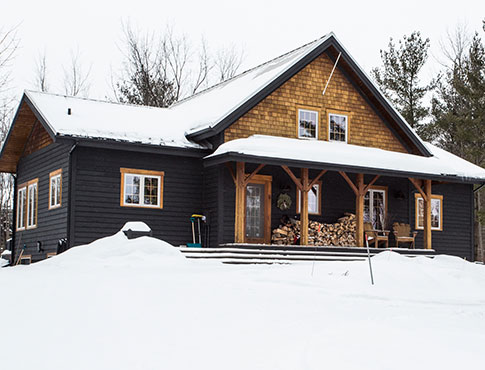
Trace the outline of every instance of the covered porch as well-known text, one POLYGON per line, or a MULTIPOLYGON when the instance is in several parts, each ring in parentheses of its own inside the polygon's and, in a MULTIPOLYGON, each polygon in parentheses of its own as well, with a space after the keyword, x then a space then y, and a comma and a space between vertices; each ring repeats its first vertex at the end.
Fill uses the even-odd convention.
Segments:
MULTIPOLYGON (((443 226, 441 202, 438 219, 433 219, 432 206, 435 188, 441 190, 450 179, 457 180, 457 175, 451 174, 450 168, 443 168, 443 161, 433 157, 426 157, 337 143, 309 141, 266 136, 255 136, 223 144, 215 153, 205 159, 205 166, 223 166, 232 183, 232 190, 226 187, 227 193, 233 192, 234 198, 224 196, 225 208, 233 214, 233 240, 224 239, 217 247, 232 248, 236 246, 254 245, 283 248, 280 242, 276 247, 271 237, 273 230, 281 225, 283 216, 298 222, 300 231, 298 241, 284 243, 285 249, 292 244, 322 250, 324 246, 318 245, 309 233, 309 223, 333 223, 346 214, 355 214, 355 225, 354 240, 347 245, 338 244, 340 248, 362 248, 365 244, 364 234, 370 223, 373 229, 388 232, 388 243, 377 243, 370 246, 396 247, 396 240, 392 232, 392 223, 397 222, 409 225, 411 232, 417 231, 418 249, 433 252, 433 232, 438 221, 441 230, 443 226), (281 194, 288 194, 292 205, 283 210, 278 203, 281 194), (415 206, 419 197, 421 214, 417 214, 415 206), (232 209, 227 205, 231 201, 234 205, 232 209)), ((400 248, 410 248, 412 243, 399 243, 400 248)), ((338 247, 327 243, 326 247, 338 247)))

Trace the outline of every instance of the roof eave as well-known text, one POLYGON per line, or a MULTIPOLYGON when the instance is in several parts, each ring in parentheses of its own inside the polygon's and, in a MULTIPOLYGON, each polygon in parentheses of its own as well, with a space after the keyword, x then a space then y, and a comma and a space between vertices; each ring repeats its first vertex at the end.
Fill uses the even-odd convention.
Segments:
POLYGON ((337 171, 344 171, 352 173, 363 173, 373 175, 377 175, 407 178, 411 177, 415 178, 439 181, 457 182, 471 184, 480 184, 485 182, 485 178, 478 178, 457 176, 448 174, 425 174, 417 172, 413 172, 397 170, 383 169, 361 166, 345 165, 326 162, 320 162, 300 160, 244 154, 232 151, 204 158, 204 167, 208 167, 221 164, 228 162, 238 162, 238 161, 256 164, 276 165, 277 166, 285 165, 291 167, 306 168, 320 170, 325 169, 337 171))

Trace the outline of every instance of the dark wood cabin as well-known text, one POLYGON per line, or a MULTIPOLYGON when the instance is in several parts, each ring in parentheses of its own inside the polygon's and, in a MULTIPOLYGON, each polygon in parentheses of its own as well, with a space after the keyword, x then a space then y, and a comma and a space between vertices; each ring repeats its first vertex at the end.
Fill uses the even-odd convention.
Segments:
MULTIPOLYGON (((175 245, 183 245, 192 240, 190 216, 195 213, 206 214, 208 227, 206 246, 215 247, 229 243, 271 244, 271 231, 281 223, 282 217, 301 219, 300 245, 309 245, 308 220, 334 224, 347 211, 356 215, 355 245, 364 246, 364 222, 368 220, 376 228, 384 228, 384 221, 408 224, 417 231, 416 248, 473 259, 473 184, 485 183, 485 170, 422 141, 383 96, 332 33, 324 37, 166 108, 132 106, 28 91, 24 93, 0 156, 0 170, 15 175, 15 230, 12 248, 16 259, 21 252, 37 261, 57 252, 62 241, 71 248, 117 232, 128 221, 143 221, 151 227, 155 236, 175 245), (282 210, 276 202, 283 193, 292 200, 289 208, 282 210)), ((389 243, 395 245, 391 233, 389 243)))

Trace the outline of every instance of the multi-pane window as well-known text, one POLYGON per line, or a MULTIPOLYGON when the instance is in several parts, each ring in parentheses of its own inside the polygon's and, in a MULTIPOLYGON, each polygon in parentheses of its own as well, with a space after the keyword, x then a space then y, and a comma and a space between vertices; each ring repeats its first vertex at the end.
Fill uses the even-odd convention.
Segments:
POLYGON ((127 206, 161 208, 163 207, 163 180, 164 172, 121 168, 122 183, 121 190, 121 206, 127 206))
POLYGON ((307 138, 318 139, 318 112, 309 110, 299 109, 298 112, 298 138, 307 138))
MULTIPOLYGON (((431 195, 431 230, 442 231, 443 227, 442 223, 443 201, 443 197, 440 195, 431 195)), ((415 194, 415 202, 416 214, 415 216, 416 220, 416 229, 424 229, 424 200, 419 194, 415 194)))
POLYGON ((344 115, 335 114, 329 113, 329 141, 347 142, 348 132, 348 116, 344 115))
POLYGON ((27 213, 26 211, 27 219, 27 229, 34 228, 37 226, 37 220, 38 198, 38 181, 37 179, 30 182, 27 187, 27 213))
MULTIPOLYGON (((308 214, 321 214, 321 195, 320 191, 321 187, 321 182, 317 182, 308 193, 308 214)), ((300 189, 297 192, 297 213, 300 213, 300 206, 302 202, 302 195, 300 189)))
POLYGON ((364 222, 371 223, 375 230, 384 230, 385 226, 386 212, 386 190, 382 189, 371 189, 365 194, 364 201, 364 222))
POLYGON ((17 200, 17 230, 24 230, 25 228, 25 217, 26 197, 26 193, 27 189, 26 186, 23 186, 18 189, 17 200))
POLYGON ((49 178, 49 209, 57 208, 61 206, 62 186, 62 169, 58 170, 50 173, 49 178))

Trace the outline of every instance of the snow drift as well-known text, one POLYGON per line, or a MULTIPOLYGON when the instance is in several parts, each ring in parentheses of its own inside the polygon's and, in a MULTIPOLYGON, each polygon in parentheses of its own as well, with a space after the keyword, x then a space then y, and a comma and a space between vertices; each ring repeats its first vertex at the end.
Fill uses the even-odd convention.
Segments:
POLYGON ((187 260, 173 247, 162 241, 147 237, 129 240, 121 233, 70 250, 63 254, 34 265, 0 269, 1 307, 5 309, 1 332, 2 368, 7 369, 277 369, 432 369, 481 368, 485 335, 485 267, 447 256, 407 258, 392 252, 384 252, 373 258, 376 286, 370 286, 367 262, 321 262, 313 265, 224 265, 216 262, 187 260))

